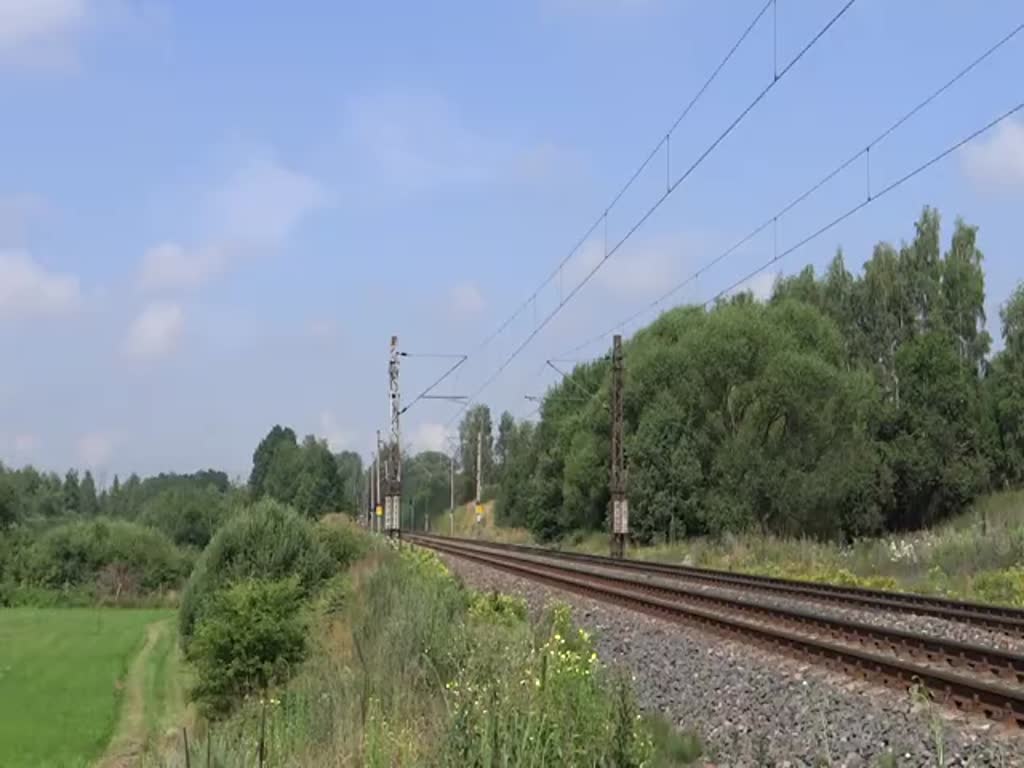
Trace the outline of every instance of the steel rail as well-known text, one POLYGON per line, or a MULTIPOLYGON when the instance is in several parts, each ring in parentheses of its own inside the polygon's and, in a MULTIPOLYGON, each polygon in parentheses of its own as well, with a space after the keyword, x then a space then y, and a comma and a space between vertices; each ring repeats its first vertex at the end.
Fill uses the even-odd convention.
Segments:
POLYGON ((428 536, 434 538, 485 547, 590 563, 603 567, 698 581, 745 589, 752 589, 837 604, 844 604, 878 610, 930 616, 1001 631, 1024 637, 1024 610, 1003 606, 911 593, 802 581, 777 577, 752 575, 722 570, 653 561, 638 561, 550 549, 536 546, 486 542, 468 539, 428 536))
MULTIPOLYGON (((612 574, 565 564, 550 567, 580 575, 591 576, 629 588, 673 599, 697 603, 787 625, 797 631, 823 633, 841 642, 855 642, 862 646, 897 655, 905 655, 931 665, 960 669, 1017 684, 1024 683, 1024 655, 984 645, 945 639, 932 635, 875 625, 859 621, 831 617, 807 610, 769 605, 742 598, 714 594, 683 586, 612 574)), ((511 555, 494 553, 493 557, 514 559, 544 567, 548 564, 531 555, 511 555)), ((461 543, 455 546, 444 544, 438 545, 453 554, 467 550, 485 552, 470 545, 461 543)))
POLYGON ((926 687, 938 702, 962 711, 980 713, 991 719, 1024 728, 1024 691, 998 682, 984 681, 898 658, 737 618, 717 612, 637 591, 638 584, 627 588, 602 582, 616 582, 620 577, 587 573, 562 565, 541 565, 512 556, 498 554, 415 534, 407 534, 410 541, 559 587, 677 621, 693 623, 802 658, 807 658, 851 676, 903 689, 917 685, 926 687))

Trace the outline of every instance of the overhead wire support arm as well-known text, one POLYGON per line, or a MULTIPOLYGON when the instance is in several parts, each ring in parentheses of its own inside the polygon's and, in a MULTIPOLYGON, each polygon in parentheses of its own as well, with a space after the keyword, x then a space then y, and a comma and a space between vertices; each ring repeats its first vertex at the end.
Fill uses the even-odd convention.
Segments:
POLYGON ((438 386, 444 381, 462 365, 466 362, 469 356, 464 354, 458 355, 441 355, 437 354, 425 355, 414 355, 410 353, 403 353, 404 356, 411 356, 441 358, 458 358, 456 362, 452 365, 439 377, 421 392, 410 402, 401 409, 400 414, 403 414, 419 401, 426 399, 444 399, 464 401, 468 399, 464 396, 434 396, 430 394, 434 388, 438 386))

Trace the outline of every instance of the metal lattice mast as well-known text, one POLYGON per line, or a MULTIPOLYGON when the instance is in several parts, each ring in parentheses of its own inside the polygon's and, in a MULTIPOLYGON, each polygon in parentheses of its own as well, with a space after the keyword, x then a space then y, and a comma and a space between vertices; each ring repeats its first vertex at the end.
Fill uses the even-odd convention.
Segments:
POLYGON ((401 502, 401 471, 400 426, 401 403, 399 385, 399 373, 400 357, 398 349, 398 336, 391 336, 389 367, 388 365, 391 429, 389 451, 390 458, 389 469, 388 495, 385 504, 385 515, 388 533, 392 536, 398 536, 400 532, 401 502))
POLYGON ((611 555, 620 558, 624 556, 626 542, 629 530, 628 502, 626 495, 623 395, 623 361, 621 335, 615 335, 613 340, 612 359, 612 374, 610 404, 611 414, 611 455, 610 488, 612 520, 611 555))

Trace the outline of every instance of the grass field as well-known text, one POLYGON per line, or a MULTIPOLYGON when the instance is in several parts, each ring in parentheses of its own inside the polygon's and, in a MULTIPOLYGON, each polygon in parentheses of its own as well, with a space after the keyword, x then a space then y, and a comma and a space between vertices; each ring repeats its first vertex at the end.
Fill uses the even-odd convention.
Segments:
MULTIPOLYGON (((167 659, 173 650, 173 641, 162 640, 172 634, 173 624, 170 611, 114 609, 51 609, 17 608, 0 610, 0 764, 7 768, 88 766, 102 754, 119 722, 127 675, 134 657, 144 645, 148 627, 159 621, 168 628, 157 636, 148 655, 147 669, 164 665, 163 678, 167 677, 167 659), (165 643, 164 661, 160 662, 159 644, 165 643)), ((145 698, 155 702, 167 697, 167 682, 159 682, 162 673, 156 672, 144 686, 145 698)))

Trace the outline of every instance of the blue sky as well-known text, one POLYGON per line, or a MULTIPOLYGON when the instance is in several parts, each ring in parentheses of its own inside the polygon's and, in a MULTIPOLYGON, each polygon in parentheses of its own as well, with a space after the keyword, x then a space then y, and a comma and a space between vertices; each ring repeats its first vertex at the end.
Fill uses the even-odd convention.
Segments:
MULTIPOLYGON (((256 442, 275 421, 327 437, 334 447, 369 452, 374 430, 386 424, 386 358, 392 332, 408 352, 473 354, 444 392, 475 391, 603 254, 603 226, 502 335, 478 347, 560 262, 674 120, 764 2, 699 3, 664 0, 526 0, 519 2, 264 3, 139 0, 0 0, 0 461, 56 468, 88 466, 107 482, 116 473, 220 467, 244 475, 256 442)), ((857 1, 480 397, 493 408, 523 415, 556 374, 543 364, 640 308, 742 236, 876 136, 905 111, 1024 20, 1019 2, 857 1)), ((978 226, 987 264, 990 330, 998 336, 997 308, 1024 274, 1017 218, 1024 207, 1024 118, 1022 112, 792 255, 749 286, 764 293, 777 273, 826 264, 840 244, 858 269, 876 241, 909 238, 922 205, 938 206, 949 228, 957 215, 978 226)), ((770 80, 843 5, 843 0, 777 0, 777 50, 769 11, 673 136, 667 172, 677 177, 770 80)), ((872 187, 877 190, 1023 99, 1024 32, 870 153, 872 187)), ((866 168, 858 162, 778 222, 778 246, 785 248, 864 197, 866 168)), ((678 301, 704 301, 773 255, 770 230, 678 293, 678 301)), ((666 160, 663 149, 608 216, 609 239, 616 241, 665 188, 666 160)), ((445 403, 420 403, 408 412, 403 428, 412 448, 440 447, 456 409, 445 403)), ((408 358, 403 367, 403 390, 414 395, 439 373, 445 361, 408 358)), ((603 339, 581 353, 601 354, 603 339)))

